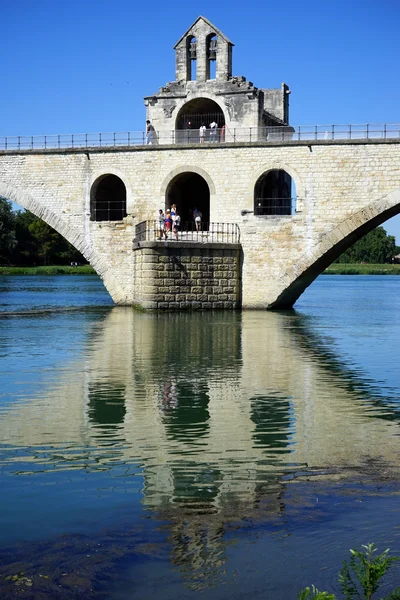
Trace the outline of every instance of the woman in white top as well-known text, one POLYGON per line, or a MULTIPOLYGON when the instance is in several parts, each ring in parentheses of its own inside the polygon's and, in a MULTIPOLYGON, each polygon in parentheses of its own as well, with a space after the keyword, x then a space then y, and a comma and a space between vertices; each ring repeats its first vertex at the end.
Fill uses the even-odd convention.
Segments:
POLYGON ((203 124, 202 124, 199 129, 199 131, 200 143, 204 143, 205 139, 206 131, 206 126, 203 124))

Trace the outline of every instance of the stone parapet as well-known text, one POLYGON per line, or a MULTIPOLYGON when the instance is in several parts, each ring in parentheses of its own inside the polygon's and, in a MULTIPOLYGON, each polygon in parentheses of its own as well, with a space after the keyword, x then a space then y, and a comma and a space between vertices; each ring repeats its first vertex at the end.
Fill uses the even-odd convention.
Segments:
POLYGON ((133 260, 134 278, 136 282, 136 303, 145 309, 162 310, 183 310, 236 309, 241 307, 241 244, 170 242, 142 242, 134 244, 133 260))

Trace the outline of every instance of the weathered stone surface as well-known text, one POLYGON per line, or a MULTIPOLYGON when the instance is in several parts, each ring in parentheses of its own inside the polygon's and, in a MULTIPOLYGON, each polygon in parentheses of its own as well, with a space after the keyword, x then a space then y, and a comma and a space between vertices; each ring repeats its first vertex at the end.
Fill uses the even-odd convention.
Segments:
MULTIPOLYGON (((156 304, 157 309, 169 310, 188 309, 212 309, 214 303, 220 301, 219 308, 236 308, 238 303, 236 288, 236 282, 240 277, 240 248, 234 248, 230 250, 232 261, 229 272, 225 270, 227 266, 221 261, 217 260, 217 264, 213 268, 213 272, 209 271, 208 255, 210 248, 203 244, 193 244, 190 249, 176 246, 175 251, 171 254, 172 250, 161 246, 155 249, 158 254, 158 262, 153 265, 154 276, 149 286, 148 264, 139 258, 134 261, 134 279, 146 281, 146 285, 142 285, 140 293, 145 294, 146 303, 151 302, 156 304), (180 268, 183 259, 190 251, 191 261, 186 263, 187 276, 183 277, 180 268), (224 278, 230 275, 232 285, 222 287, 221 282, 228 281, 224 278), (164 268, 173 266, 172 270, 165 271, 164 268), (172 263, 167 263, 164 258, 170 259, 172 263), (168 256, 163 256, 163 252, 169 252, 168 256), (214 292, 218 288, 218 295, 214 292), (159 271, 160 266, 164 271, 159 271), (220 280, 217 275, 221 276, 220 280)), ((228 252, 221 249, 214 249, 214 258, 219 259, 222 252, 228 252)), ((144 249, 136 248, 134 252, 140 256, 144 249)), ((137 301, 142 302, 140 295, 137 301)))
POLYGON ((355 241, 362 234, 400 211, 400 139, 339 142, 265 144, 175 148, 152 147, 123 149, 94 149, 89 151, 90 161, 82 150, 66 151, 0 152, 0 194, 44 219, 82 252, 103 279, 116 304, 138 305, 144 293, 143 286, 154 286, 155 272, 152 265, 165 265, 165 272, 160 270, 157 286, 168 287, 172 279, 183 279, 169 253, 180 251, 179 261, 188 271, 191 287, 213 287, 213 295, 233 286, 232 276, 244 308, 262 308, 291 305, 325 265, 334 259, 335 246, 355 241), (237 222, 241 231, 242 272, 234 266, 239 259, 225 254, 230 249, 203 248, 204 254, 200 257, 195 249, 184 249, 182 244, 154 243, 139 249, 133 249, 135 224, 154 217, 159 206, 165 204, 165 189, 177 171, 201 170, 210 184, 210 220, 216 222, 237 222), (298 211, 293 216, 275 217, 258 217, 252 214, 241 216, 241 209, 254 210, 254 185, 261 174, 275 168, 285 169, 296 182, 298 211), (124 181, 127 191, 127 215, 118 230, 109 223, 90 221, 90 189, 99 176, 114 172, 124 181), (198 265, 211 267, 212 280, 194 278, 192 272, 205 273, 198 265), (234 271, 219 271, 210 251, 226 265, 233 261, 234 271))

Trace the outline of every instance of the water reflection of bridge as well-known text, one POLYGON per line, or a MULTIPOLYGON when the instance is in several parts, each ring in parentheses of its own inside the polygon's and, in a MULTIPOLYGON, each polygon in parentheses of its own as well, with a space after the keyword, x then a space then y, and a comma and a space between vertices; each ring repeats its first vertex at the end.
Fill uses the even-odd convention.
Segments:
POLYGON ((283 507, 284 475, 304 469, 356 466, 367 458, 398 464, 400 446, 397 417, 385 404, 385 398, 376 399, 367 385, 345 370, 338 359, 321 347, 308 331, 301 316, 268 313, 172 314, 155 315, 139 314, 130 309, 116 308, 95 322, 80 361, 65 366, 57 383, 51 382, 31 401, 16 405, 0 423, 0 435, 3 442, 32 448, 32 462, 68 469, 76 468, 112 470, 123 465, 126 478, 140 464, 144 478, 143 505, 172 521, 173 560, 182 566, 199 567, 206 564, 216 569, 223 559, 220 539, 225 521, 256 515, 262 500, 265 511, 279 512, 283 507))

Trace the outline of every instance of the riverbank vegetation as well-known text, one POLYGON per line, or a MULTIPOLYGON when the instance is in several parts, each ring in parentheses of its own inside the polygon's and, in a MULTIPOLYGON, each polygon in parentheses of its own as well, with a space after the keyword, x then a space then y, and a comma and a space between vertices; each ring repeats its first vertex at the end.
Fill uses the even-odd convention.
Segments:
POLYGON ((359 240, 338 258, 336 262, 348 264, 358 263, 375 264, 389 264, 393 262, 394 258, 400 251, 400 247, 396 246, 395 237, 388 235, 385 229, 381 225, 363 237, 359 240))
POLYGON ((325 270, 323 274, 336 275, 400 275, 400 264, 353 264, 333 263, 325 270))
POLYGON ((0 265, 7 266, 11 265, 16 266, 63 265, 70 265, 74 263, 84 264, 87 262, 79 252, 57 232, 43 221, 35 216, 31 212, 23 210, 14 211, 10 202, 0 196, 0 265))
POLYGON ((91 275, 95 274, 94 270, 90 265, 86 264, 84 265, 73 266, 65 265, 59 265, 31 267, 16 267, 12 266, 8 267, 0 267, 0 276, 21 275, 27 276, 34 275, 91 275))
MULTIPOLYGON (((399 561, 400 557, 396 556, 389 556, 389 549, 376 556, 377 549, 374 543, 366 545, 362 545, 363 551, 350 549, 351 557, 349 561, 343 561, 343 566, 339 573, 338 579, 343 599, 348 600, 358 599, 361 600, 371 600, 375 595, 381 585, 382 579, 395 563, 399 561)), ((301 590, 298 596, 298 600, 336 600, 337 596, 328 592, 319 591, 314 585, 301 590)), ((397 588, 380 600, 400 600, 400 588, 397 588)))

